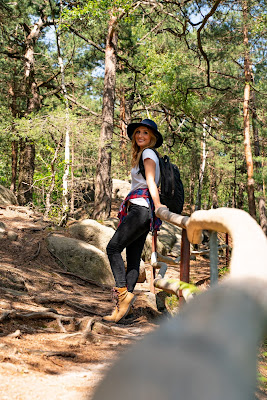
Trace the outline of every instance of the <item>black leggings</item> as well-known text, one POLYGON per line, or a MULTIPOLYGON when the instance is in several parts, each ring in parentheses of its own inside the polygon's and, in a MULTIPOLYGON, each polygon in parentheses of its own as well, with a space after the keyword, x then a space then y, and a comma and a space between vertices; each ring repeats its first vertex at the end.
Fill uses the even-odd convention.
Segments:
POLYGON ((151 212, 149 208, 141 206, 131 203, 128 210, 128 214, 119 226, 107 246, 107 253, 117 287, 127 287, 128 291, 132 292, 138 279, 141 256, 145 241, 150 228, 150 216, 151 212), (125 266, 121 254, 124 248, 126 248, 127 266, 127 270, 125 270, 125 266))

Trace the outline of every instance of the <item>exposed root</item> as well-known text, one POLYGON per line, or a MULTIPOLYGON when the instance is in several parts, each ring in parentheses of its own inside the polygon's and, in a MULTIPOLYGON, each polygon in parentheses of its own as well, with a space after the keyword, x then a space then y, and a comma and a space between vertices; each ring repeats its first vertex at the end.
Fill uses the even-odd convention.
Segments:
POLYGON ((43 356, 47 358, 52 357, 56 357, 71 358, 73 359, 77 357, 77 354, 72 352, 64 351, 53 351, 49 352, 44 352, 43 356))
POLYGON ((82 313, 91 314, 97 316, 102 316, 101 314, 97 313, 87 306, 85 307, 78 304, 77 303, 70 300, 65 299, 61 297, 55 296, 49 296, 45 297, 33 297, 33 299, 36 303, 41 304, 51 303, 64 304, 70 307, 78 310, 84 312, 82 313))
POLYGON ((3 322, 10 319, 19 319, 28 320, 49 319, 55 319, 59 322, 62 323, 62 321, 68 322, 72 322, 74 321, 74 317, 70 317, 58 314, 56 312, 48 311, 26 312, 19 312, 15 310, 10 310, 2 313, 0 317, 0 322, 3 322))

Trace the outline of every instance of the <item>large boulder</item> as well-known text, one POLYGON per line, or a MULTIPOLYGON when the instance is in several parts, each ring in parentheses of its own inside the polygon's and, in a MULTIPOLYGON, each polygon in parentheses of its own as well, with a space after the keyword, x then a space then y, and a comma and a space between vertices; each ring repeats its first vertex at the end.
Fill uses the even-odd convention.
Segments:
POLYGON ((108 243, 114 234, 115 230, 113 228, 103 225, 92 219, 86 219, 73 224, 69 228, 69 232, 71 236, 77 239, 82 240, 96 247, 103 252, 106 252, 106 247, 108 243))
MULTIPOLYGON (((82 240, 96 247, 105 253, 106 253, 106 249, 107 245, 115 232, 115 224, 113 224, 113 219, 110 219, 110 225, 107 220, 102 224, 101 224, 95 220, 91 219, 85 219, 73 224, 69 228, 69 232, 71 236, 77 239, 82 240)), ((126 255, 125 250, 122 255, 125 262, 126 260, 126 255)))
MULTIPOLYGON (((85 219, 74 224, 69 227, 69 232, 71 236, 75 238, 86 242, 96 247, 100 250, 106 254, 106 247, 108 243, 114 234, 115 230, 109 226, 106 226, 108 220, 105 221, 105 226, 92 219, 85 219)), ((145 265, 141 260, 140 267, 140 272, 138 282, 144 282, 146 278, 145 277, 145 265)), ((126 266, 126 252, 125 249, 122 253, 122 257, 126 266)))
POLYGON ((1 185, 0 186, 0 205, 4 206, 11 205, 18 205, 18 203, 16 197, 13 192, 9 189, 1 185))
POLYGON ((57 234, 54 234, 47 237, 47 244, 49 251, 58 258, 69 271, 75 273, 93 281, 110 286, 114 286, 115 282, 110 267, 108 259, 104 252, 92 245, 80 240, 65 237, 57 234))
POLYGON ((127 196, 131 189, 131 184, 127 181, 117 179, 113 179, 112 182, 112 197, 116 199, 117 198, 123 199, 127 196))

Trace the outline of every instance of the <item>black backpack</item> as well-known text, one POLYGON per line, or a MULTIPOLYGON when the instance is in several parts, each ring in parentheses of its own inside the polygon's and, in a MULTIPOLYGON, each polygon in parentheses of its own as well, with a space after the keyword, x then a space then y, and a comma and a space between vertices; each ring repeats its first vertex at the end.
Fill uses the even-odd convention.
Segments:
MULTIPOLYGON (((152 149, 155 153, 159 159, 160 173, 160 199, 161 203, 167 206, 170 211, 180 215, 182 211, 184 203, 184 191, 183 184, 180 177, 180 173, 178 167, 170 162, 169 157, 166 155, 160 157, 156 150, 152 149)), ((143 160, 141 155, 139 162, 139 171, 145 179, 145 172, 143 160)))

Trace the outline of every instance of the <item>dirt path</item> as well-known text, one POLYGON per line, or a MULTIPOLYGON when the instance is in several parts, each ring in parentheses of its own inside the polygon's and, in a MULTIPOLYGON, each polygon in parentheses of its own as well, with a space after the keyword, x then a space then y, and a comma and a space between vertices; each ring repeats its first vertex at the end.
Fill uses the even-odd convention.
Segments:
MULTIPOLYGON (((39 215, 22 208, 10 208, 0 209, 0 223, 3 222, 11 233, 9 237, 5 234, 0 241, 0 400, 8 399, 29 400, 83 400, 92 398, 95 387, 105 372, 119 356, 144 335, 159 326, 162 316, 157 310, 149 291, 149 273, 147 272, 148 281, 137 285, 138 298, 131 316, 122 324, 114 326, 103 324, 102 317, 111 311, 113 306, 109 289, 92 284, 82 278, 67 273, 56 261, 47 250, 45 240, 48 234, 58 229, 39 215)), ((196 282, 202 280, 208 283, 209 269, 208 260, 199 258, 191 265, 191 279, 196 282)), ((170 267, 167 276, 179 278, 179 270, 170 267)), ((262 372, 266 371, 265 357, 261 361, 262 372)))

